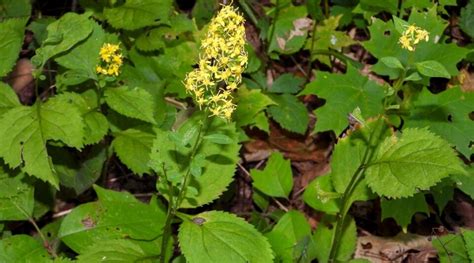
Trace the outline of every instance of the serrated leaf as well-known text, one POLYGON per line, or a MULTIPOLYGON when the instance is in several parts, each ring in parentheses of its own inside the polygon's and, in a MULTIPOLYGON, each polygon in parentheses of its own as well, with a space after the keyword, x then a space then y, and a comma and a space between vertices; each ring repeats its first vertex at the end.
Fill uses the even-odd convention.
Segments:
POLYGON ((464 92, 458 87, 454 87, 437 94, 433 94, 427 89, 423 89, 416 100, 414 100, 411 114, 405 120, 405 127, 416 127, 420 128, 429 127, 429 129, 439 135, 450 143, 455 146, 458 151, 468 157, 474 153, 474 148, 470 147, 470 143, 473 139, 474 129, 474 122, 470 119, 469 115, 474 109, 474 92, 464 92))
POLYGON ((285 160, 280 152, 275 152, 271 154, 263 171, 252 169, 250 173, 253 180, 253 186, 262 192, 269 196, 287 198, 293 187, 293 178, 291 168, 291 164, 289 160, 285 160))
POLYGON ((463 238, 461 235, 448 234, 440 237, 435 237, 432 241, 433 246, 437 250, 439 259, 441 263, 450 263, 454 262, 459 263, 467 263, 471 262, 468 256, 463 238))
POLYGON ((114 110, 123 115, 129 117, 138 119, 150 123, 155 124, 154 113, 155 104, 152 97, 150 93, 140 88, 130 88, 126 86, 115 88, 109 88, 105 90, 104 94, 106 103, 114 110))
POLYGON ((399 69, 404 69, 403 65, 401 63, 397 58, 393 57, 384 57, 379 60, 388 67, 390 68, 399 69))
POLYGON ((453 173, 463 173, 465 172, 461 165, 460 161, 448 143, 426 129, 418 129, 406 128, 401 136, 393 136, 386 139, 380 146, 373 160, 368 165, 366 169, 366 180, 370 188, 379 195, 394 198, 399 198, 411 196, 420 190, 426 190, 433 186, 441 180, 453 173))
POLYGON ((193 216, 191 220, 187 220, 182 223, 179 230, 178 238, 181 250, 186 258, 189 263, 211 262, 233 263, 240 262, 273 262, 273 257, 269 243, 255 228, 244 220, 230 213, 215 211, 209 211, 193 216))
POLYGON ((51 262, 50 256, 44 247, 42 243, 27 235, 14 235, 0 240, 0 262, 35 262, 42 263, 51 262))
MULTIPOLYGON (((314 234, 314 242, 318 245, 318 249, 316 251, 316 256, 319 262, 328 262, 329 258, 330 248, 331 242, 327 242, 333 239, 335 233, 336 217, 334 216, 325 215, 319 223, 314 234)), ((356 246, 357 236, 355 220, 348 215, 343 225, 343 232, 336 255, 337 262, 348 262, 351 258, 356 246)))
POLYGON ((115 262, 119 263, 120 262, 126 263, 131 262, 136 262, 142 260, 146 260, 147 254, 142 250, 140 246, 133 242, 129 240, 121 239, 115 240, 106 240, 100 243, 100 245, 91 245, 80 254, 77 258, 77 263, 84 263, 115 262))
POLYGON ((153 133, 137 129, 129 129, 121 132, 115 133, 115 137, 112 143, 112 146, 115 152, 121 161, 123 163, 135 173, 141 175, 149 172, 148 161, 149 163, 151 150, 155 136, 153 133))
POLYGON ((281 75, 273 82, 273 83, 271 87, 268 91, 272 93, 286 93, 293 94, 298 92, 301 88, 300 86, 305 82, 304 78, 298 77, 290 73, 286 73, 281 75))
POLYGON ((309 121, 308 113, 305 105, 298 100, 295 96, 288 94, 283 94, 281 95, 272 95, 268 96, 278 105, 273 105, 269 106, 267 111, 269 115, 285 129, 289 131, 298 133, 303 134, 306 132, 309 121))
POLYGON ((223 134, 210 134, 205 136, 204 135, 203 139, 208 140, 214 143, 219 144, 230 144, 234 142, 235 141, 231 138, 223 134))
POLYGON ((54 56, 71 49, 74 45, 88 37, 91 33, 93 29, 93 22, 89 19, 87 14, 78 15, 77 13, 68 12, 59 19, 47 26, 48 36, 45 40, 40 48, 36 49, 36 54, 32 59, 33 65, 42 66, 46 63, 46 61, 54 56))
POLYGON ((465 230, 461 232, 464 240, 468 256, 472 263, 474 260, 474 231, 470 230, 465 230))
POLYGON ((0 170, 0 221, 21 220, 26 220, 32 217, 34 206, 34 189, 33 185, 25 181, 25 176, 21 175, 10 176, 0 170))
POLYGON ((389 218, 393 218, 402 228, 406 230, 408 225, 411 221, 413 215, 418 212, 423 212, 429 215, 429 208, 426 203, 425 198, 423 193, 418 193, 411 197, 399 199, 394 199, 390 200, 383 198, 381 200, 382 220, 389 218))
MULTIPOLYGON (((8 19, 0 22, 0 32, 3 32, 0 36, 0 61, 2 61, 0 64, 0 77, 4 76, 11 71, 19 55, 23 42, 25 25, 29 18, 14 18, 12 19, 8 19)), ((0 10, 2 10, 1 5, 0 10)))
MULTIPOLYGON (((219 118, 210 118, 206 129, 204 135, 217 133, 225 135, 234 140, 234 143, 223 145, 214 143, 207 140, 203 140, 196 153, 205 156, 204 166, 202 167, 204 172, 200 177, 193 177, 189 185, 199 190, 199 194, 193 198, 185 198, 180 206, 185 208, 202 206, 212 201, 222 194, 230 183, 234 174, 240 147, 237 142, 238 134, 236 133, 234 124, 226 122, 219 118)), ((171 132, 156 129, 157 138, 154 141, 149 164, 152 169, 163 177, 163 166, 168 174, 177 174, 179 178, 183 178, 190 162, 190 156, 192 148, 181 147, 168 138, 171 132)), ((197 113, 184 123, 177 131, 182 133, 196 127, 198 123, 203 117, 202 113, 197 113)), ((169 197, 166 185, 158 185, 160 191, 165 197, 169 197)), ((195 144, 196 136, 190 142, 190 146, 195 144)))
POLYGON ((236 122, 238 127, 254 124, 256 123, 256 115, 264 110, 269 105, 276 104, 268 96, 264 94, 259 90, 251 90, 241 87, 243 88, 239 88, 238 93, 237 100, 238 98, 237 108, 234 113, 233 118, 236 122))
POLYGON ((308 84, 305 89, 301 92, 302 95, 313 94, 321 98, 326 100, 326 104, 314 111, 317 117, 317 121, 314 132, 333 130, 336 134, 340 134, 348 125, 348 114, 352 112, 355 108, 359 107, 364 118, 375 116, 383 112, 382 100, 384 96, 384 89, 376 83, 363 76, 354 68, 348 65, 347 74, 333 74, 325 72, 317 72, 318 78, 314 81, 308 84))
POLYGON ((53 97, 44 104, 36 104, 30 107, 24 106, 15 107, 4 114, 0 120, 0 155, 9 166, 13 168, 23 165, 22 168, 25 172, 42 180, 51 183, 53 186, 58 187, 59 180, 49 159, 46 147, 47 141, 52 140, 56 140, 61 141, 67 145, 78 149, 82 147, 82 142, 84 125, 78 109, 71 104, 62 101, 53 97))
POLYGON ((312 236, 310 225, 304 215, 300 212, 294 210, 290 210, 282 217, 278 221, 271 231, 265 235, 268 239, 276 256, 275 262, 312 262, 315 258, 315 252, 317 248, 312 236))
POLYGON ((439 77, 448 78, 452 77, 450 75, 444 67, 443 65, 436 61, 432 60, 427 60, 429 61, 426 61, 415 63, 416 69, 417 67, 418 72, 425 76, 430 77, 439 77))
MULTIPOLYGON (((285 8, 280 7, 279 14, 276 21, 273 21, 274 25, 274 33, 271 40, 269 39, 269 54, 273 51, 283 54, 291 54, 296 52, 303 47, 306 39, 308 30, 310 29, 311 21, 307 16, 307 10, 305 6, 296 6, 290 5, 285 8)), ((267 38, 271 37, 270 35, 272 31, 268 29, 267 34, 267 38)))
POLYGON ((474 2, 470 1, 465 7, 461 9, 461 13, 459 21, 459 25, 462 30, 466 33, 473 39, 474 39, 474 2))
POLYGON ((139 201, 132 195, 126 192, 117 192, 100 188, 96 185, 94 188, 98 196, 99 201, 80 205, 64 218, 59 231, 59 236, 65 244, 77 253, 81 254, 94 244, 99 245, 104 241, 122 239, 127 239, 140 246, 144 242, 157 242, 155 250, 159 250, 159 240, 165 221, 165 212, 161 210, 157 200, 153 198, 150 204, 145 204, 139 201))
POLYGON ((16 107, 21 105, 19 101, 18 97, 11 87, 8 85, 2 82, 0 82, 0 116, 12 108, 16 107))
POLYGON ((104 8, 104 16, 108 22, 115 28, 121 29, 132 30, 155 24, 157 19, 161 22, 168 22, 168 18, 170 14, 173 2, 170 0, 129 0, 121 5, 111 8, 104 8))
POLYGON ((330 173, 326 175, 319 176, 307 185, 303 197, 304 202, 314 209, 325 212, 327 214, 336 215, 340 210, 340 198, 343 196, 339 193, 335 192, 334 188, 331 181, 332 177, 330 173))

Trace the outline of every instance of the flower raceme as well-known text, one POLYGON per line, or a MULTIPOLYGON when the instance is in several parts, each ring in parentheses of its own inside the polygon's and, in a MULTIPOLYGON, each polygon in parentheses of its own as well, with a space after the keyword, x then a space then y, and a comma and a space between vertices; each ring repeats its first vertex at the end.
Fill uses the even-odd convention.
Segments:
POLYGON ((423 40, 427 42, 429 39, 429 32, 419 27, 415 26, 415 24, 408 26, 407 28, 399 39, 399 43, 401 44, 401 47, 410 51, 414 51, 416 46, 419 42, 423 40))
POLYGON ((215 17, 211 20, 206 37, 201 43, 200 58, 197 68, 187 74, 184 83, 187 92, 193 95, 196 103, 200 108, 205 107, 209 110, 212 116, 218 116, 229 120, 236 107, 232 100, 232 92, 236 90, 242 79, 241 75, 247 64, 248 56, 245 50, 245 35, 244 18, 232 7, 228 5, 223 7, 215 17))
POLYGON ((99 54, 101 62, 96 68, 97 73, 105 75, 114 76, 118 76, 120 71, 120 67, 122 66, 123 62, 123 57, 121 53, 119 45, 115 44, 106 43, 100 48, 99 54))

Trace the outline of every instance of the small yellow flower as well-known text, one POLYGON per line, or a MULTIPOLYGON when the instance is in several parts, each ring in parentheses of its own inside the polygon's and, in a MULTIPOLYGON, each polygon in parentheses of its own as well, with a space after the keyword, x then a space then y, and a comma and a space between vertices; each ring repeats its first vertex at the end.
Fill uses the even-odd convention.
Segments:
POLYGON ((403 32, 401 37, 400 37, 398 42, 400 43, 401 47, 410 51, 414 51, 415 49, 417 44, 421 41, 429 41, 429 32, 419 27, 418 28, 415 24, 411 24, 413 25, 408 26, 406 30, 403 32))
POLYGON ((119 45, 107 43, 104 43, 99 52, 99 56, 102 62, 96 67, 96 73, 100 74, 112 76, 118 76, 120 72, 120 69, 123 63, 123 57, 121 53, 119 45))

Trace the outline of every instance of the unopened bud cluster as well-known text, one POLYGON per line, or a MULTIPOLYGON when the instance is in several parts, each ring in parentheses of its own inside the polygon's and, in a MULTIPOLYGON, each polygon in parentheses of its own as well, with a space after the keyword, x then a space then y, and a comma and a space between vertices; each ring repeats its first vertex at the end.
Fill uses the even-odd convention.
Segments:
POLYGON ((245 50, 245 36, 244 19, 232 6, 224 6, 215 17, 211 20, 206 37, 201 43, 200 60, 197 68, 187 74, 184 84, 187 92, 192 94, 197 104, 200 108, 205 107, 210 111, 211 115, 229 119, 236 107, 232 100, 232 92, 236 90, 242 79, 241 75, 247 64, 248 56, 245 50))
POLYGON ((399 43, 401 44, 401 47, 410 51, 414 51, 416 46, 419 42, 423 40, 427 42, 429 39, 429 32, 421 28, 416 26, 414 24, 407 27, 407 28, 399 39, 399 43))
POLYGON ((114 76, 118 76, 120 71, 120 67, 122 66, 123 62, 123 57, 121 53, 119 45, 106 43, 101 47, 99 54, 101 62, 96 68, 97 73, 105 75, 114 76))

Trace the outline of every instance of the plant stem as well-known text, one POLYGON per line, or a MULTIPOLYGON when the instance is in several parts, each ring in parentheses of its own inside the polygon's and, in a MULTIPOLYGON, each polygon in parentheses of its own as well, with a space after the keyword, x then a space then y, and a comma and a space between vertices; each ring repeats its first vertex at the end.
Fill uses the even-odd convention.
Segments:
POLYGON ((329 16, 329 2, 328 0, 324 0, 324 5, 325 17, 328 18, 329 16))
POLYGON ((271 22, 271 27, 270 34, 268 40, 267 53, 269 53, 271 45, 275 31, 275 25, 279 15, 280 7, 279 9, 280 1, 281 0, 276 0, 276 8, 272 23, 271 22))
POLYGON ((313 28, 312 32, 311 41, 310 51, 307 68, 306 77, 306 83, 308 83, 309 82, 311 77, 311 73, 313 58, 313 53, 316 36, 315 38, 317 26, 316 28, 316 20, 313 20, 314 24, 313 23, 313 28))
MULTIPOLYGON (((163 230, 163 235, 161 247, 161 253, 160 262, 165 263, 166 257, 166 250, 167 244, 171 236, 171 227, 172 221, 176 215, 185 196, 187 184, 189 183, 189 178, 191 174, 190 163, 184 177, 175 202, 173 200, 173 193, 172 186, 168 184, 170 194, 169 197, 168 206, 165 224, 163 230)), ((196 140, 191 152, 190 158, 191 162, 194 158, 202 142, 203 136, 203 130, 207 125, 208 113, 209 112, 205 111, 203 120, 199 124, 199 128, 196 140)), ((163 166, 163 171, 166 181, 167 179, 166 171, 163 166)))
POLYGON ((247 4, 246 0, 239 0, 238 2, 239 4, 247 15, 254 25, 258 27, 258 21, 256 17, 252 8, 247 4))

